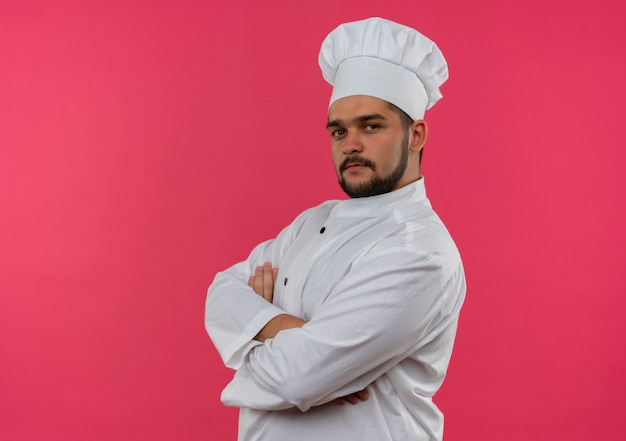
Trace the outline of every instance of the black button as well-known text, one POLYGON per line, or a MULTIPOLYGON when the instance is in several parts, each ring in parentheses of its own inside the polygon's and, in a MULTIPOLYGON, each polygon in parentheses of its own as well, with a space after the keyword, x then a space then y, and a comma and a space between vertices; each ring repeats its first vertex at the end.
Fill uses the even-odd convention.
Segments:
POLYGON ((284 280, 284 286, 288 285, 287 284, 288 279, 286 277, 284 280))
POLYGON ((320 234, 323 234, 325 232, 326 228, 324 227, 322 227, 320 231, 320 234))

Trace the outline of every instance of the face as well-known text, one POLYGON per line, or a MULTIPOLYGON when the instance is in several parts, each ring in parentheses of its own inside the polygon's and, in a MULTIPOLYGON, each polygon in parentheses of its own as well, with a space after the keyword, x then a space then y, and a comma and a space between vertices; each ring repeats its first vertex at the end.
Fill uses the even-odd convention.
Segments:
POLYGON ((334 102, 329 110, 329 115, 327 127, 330 134, 335 168, 342 189, 352 198, 372 196, 390 192, 419 179, 419 150, 415 153, 411 148, 414 130, 403 127, 399 114, 384 101, 377 98, 366 96, 353 96, 340 99, 334 102))

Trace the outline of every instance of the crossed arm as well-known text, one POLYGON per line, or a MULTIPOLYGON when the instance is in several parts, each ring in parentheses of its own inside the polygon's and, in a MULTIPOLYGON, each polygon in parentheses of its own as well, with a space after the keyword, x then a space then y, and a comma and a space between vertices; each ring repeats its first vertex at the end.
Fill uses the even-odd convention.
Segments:
MULTIPOLYGON (((272 268, 271 263, 267 262, 262 266, 257 266, 254 275, 249 277, 248 284, 256 293, 271 304, 273 300, 274 286, 279 268, 272 268)), ((274 338, 279 332, 283 330, 302 327, 306 322, 300 318, 287 314, 280 314, 269 321, 253 339, 263 342, 267 339, 274 338)), ((367 400, 369 395, 366 389, 358 392, 334 399, 334 403, 342 405, 348 402, 352 404, 367 400)))

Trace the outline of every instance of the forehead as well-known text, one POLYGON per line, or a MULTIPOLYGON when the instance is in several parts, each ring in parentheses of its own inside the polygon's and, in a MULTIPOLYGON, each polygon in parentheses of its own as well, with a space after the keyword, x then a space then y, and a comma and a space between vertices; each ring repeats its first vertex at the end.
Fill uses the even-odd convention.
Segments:
POLYGON ((328 113, 328 120, 342 120, 346 121, 362 115, 378 114, 391 119, 395 114, 387 102, 381 99, 369 96, 361 95, 354 95, 336 100, 330 107, 328 113))

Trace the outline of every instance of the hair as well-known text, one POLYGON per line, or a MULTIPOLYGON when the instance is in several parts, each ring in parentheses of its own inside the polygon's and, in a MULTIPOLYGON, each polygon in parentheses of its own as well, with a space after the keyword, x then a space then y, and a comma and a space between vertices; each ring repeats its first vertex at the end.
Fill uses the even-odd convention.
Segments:
MULTIPOLYGON (((402 126, 405 131, 409 131, 413 123, 415 122, 407 113, 397 106, 387 101, 388 106, 395 112, 397 113, 400 118, 402 126)), ((421 148, 419 155, 419 159, 420 165, 424 148, 421 148)))

